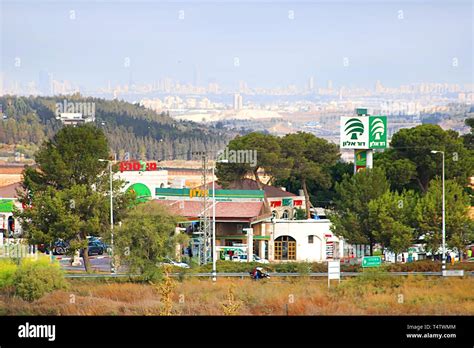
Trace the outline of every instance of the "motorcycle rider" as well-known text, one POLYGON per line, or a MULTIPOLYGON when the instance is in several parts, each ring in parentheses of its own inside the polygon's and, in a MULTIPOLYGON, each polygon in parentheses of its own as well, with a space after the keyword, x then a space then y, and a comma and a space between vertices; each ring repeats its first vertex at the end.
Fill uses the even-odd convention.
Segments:
POLYGON ((264 277, 264 272, 262 268, 260 267, 255 267, 253 271, 251 273, 252 278, 256 280, 260 279, 264 277))

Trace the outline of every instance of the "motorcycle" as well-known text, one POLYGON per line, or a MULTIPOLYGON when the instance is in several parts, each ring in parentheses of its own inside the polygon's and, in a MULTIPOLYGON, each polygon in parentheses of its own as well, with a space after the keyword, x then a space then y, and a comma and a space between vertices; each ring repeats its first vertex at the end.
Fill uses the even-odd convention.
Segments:
POLYGON ((249 273, 250 275, 253 280, 265 279, 269 279, 270 277, 270 275, 266 272, 261 269, 257 269, 249 273))

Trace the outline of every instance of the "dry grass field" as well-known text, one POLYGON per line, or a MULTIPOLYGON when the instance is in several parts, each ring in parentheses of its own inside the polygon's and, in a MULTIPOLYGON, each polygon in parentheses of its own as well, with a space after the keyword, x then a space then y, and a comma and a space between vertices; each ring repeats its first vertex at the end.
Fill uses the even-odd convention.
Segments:
POLYGON ((187 279, 180 282, 175 280, 155 285, 134 283, 114 283, 98 282, 90 280, 70 281, 69 290, 56 291, 30 303, 4 294, 0 295, 0 315, 7 315, 474 315, 474 278, 448 278, 411 276, 407 278, 389 276, 385 277, 376 276, 345 280, 339 285, 335 281, 328 291, 326 280, 316 280, 302 279, 288 281, 276 279, 256 282, 249 279, 219 279, 215 285, 208 279, 187 279))

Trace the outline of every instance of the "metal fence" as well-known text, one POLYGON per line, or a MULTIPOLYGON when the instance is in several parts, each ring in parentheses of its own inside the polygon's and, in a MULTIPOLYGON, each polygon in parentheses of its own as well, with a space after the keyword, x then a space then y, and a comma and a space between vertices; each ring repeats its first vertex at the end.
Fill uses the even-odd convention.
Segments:
MULTIPOLYGON (((135 277, 140 276, 135 274, 106 274, 104 273, 100 274, 70 273, 65 275, 68 278, 105 278, 109 277, 113 278, 128 277, 135 277)), ((289 277, 326 277, 329 275, 325 272, 320 272, 316 273, 309 273, 305 274, 295 273, 268 273, 272 277, 280 277, 284 278, 289 277)), ((406 276, 410 275, 427 276, 442 276, 442 272, 388 272, 386 273, 392 276, 406 276)), ((212 278, 212 273, 186 273, 182 274, 178 273, 174 273, 170 275, 178 278, 184 275, 184 277, 195 277, 212 278)), ((217 273, 217 277, 229 277, 248 278, 250 273, 245 272, 238 272, 234 273, 217 273)), ((341 272, 341 277, 353 277, 361 275, 363 272, 341 272)), ((468 271, 463 274, 469 276, 474 276, 474 272, 468 271)))

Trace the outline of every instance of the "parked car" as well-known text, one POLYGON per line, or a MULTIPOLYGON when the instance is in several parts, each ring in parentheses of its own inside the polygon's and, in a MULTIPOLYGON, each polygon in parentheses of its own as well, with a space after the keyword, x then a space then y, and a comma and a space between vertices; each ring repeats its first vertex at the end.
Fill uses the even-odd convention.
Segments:
POLYGON ((187 264, 183 262, 177 262, 169 258, 167 258, 166 257, 165 262, 161 262, 157 265, 167 265, 174 266, 182 268, 189 268, 191 267, 187 264))
POLYGON ((50 253, 50 249, 52 249, 53 256, 54 255, 62 255, 66 254, 69 248, 69 243, 65 241, 61 240, 56 240, 52 246, 42 243, 37 246, 38 251, 48 254, 50 253))
POLYGON ((254 254, 253 256, 253 260, 256 262, 264 264, 269 264, 269 261, 267 259, 263 259, 258 256, 254 254))
POLYGON ((91 241, 97 242, 103 246, 104 251, 106 251, 108 252, 110 248, 110 246, 103 241, 102 238, 103 237, 90 236, 85 237, 87 238, 89 242, 93 242, 91 241))
MULTIPOLYGON (((88 254, 89 256, 94 255, 103 255, 104 251, 106 250, 102 242, 98 240, 89 240, 88 245, 88 254)), ((81 249, 80 254, 81 258, 83 255, 83 250, 85 249, 81 249)))
MULTIPOLYGON (((241 254, 239 255, 235 255, 232 257, 232 261, 237 262, 247 262, 247 255, 245 254, 241 254)), ((253 257, 253 261, 259 263, 268 264, 269 262, 268 260, 264 259, 262 259, 258 256, 254 254, 253 257)))

